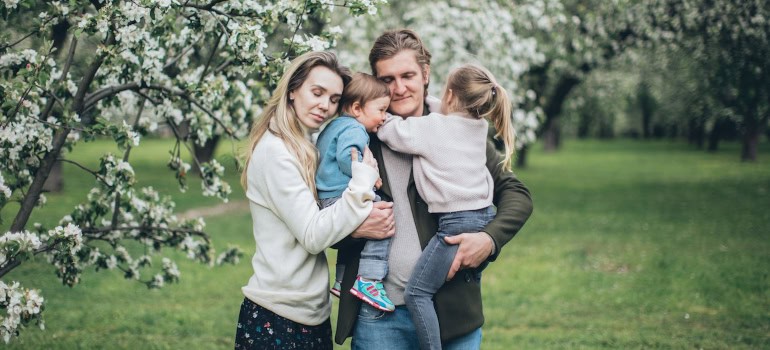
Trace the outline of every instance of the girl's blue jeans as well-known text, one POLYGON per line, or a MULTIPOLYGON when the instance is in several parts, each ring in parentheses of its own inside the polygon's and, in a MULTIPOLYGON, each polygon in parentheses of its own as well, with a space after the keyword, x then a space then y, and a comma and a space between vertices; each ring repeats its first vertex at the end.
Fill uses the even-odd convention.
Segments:
MULTIPOLYGON (((481 209, 440 214, 438 232, 430 241, 422 253, 417 263, 405 290, 405 301, 415 325, 421 349, 441 349, 439 324, 432 300, 433 296, 444 283, 452 263, 457 252, 458 246, 448 244, 444 241, 445 237, 466 233, 481 232, 494 217, 494 211, 491 206, 481 209)), ((477 268, 476 275, 478 281, 481 277, 481 270, 486 267, 486 263, 477 268)))

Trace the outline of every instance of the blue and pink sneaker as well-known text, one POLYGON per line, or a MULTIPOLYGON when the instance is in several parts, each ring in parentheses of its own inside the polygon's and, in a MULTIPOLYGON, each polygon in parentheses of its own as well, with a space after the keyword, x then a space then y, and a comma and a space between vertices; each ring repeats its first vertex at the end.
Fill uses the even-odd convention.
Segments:
POLYGON ((377 280, 370 280, 358 276, 350 291, 353 295, 375 308, 384 311, 391 312, 395 310, 395 306, 389 299, 386 294, 386 292, 381 281, 377 280))

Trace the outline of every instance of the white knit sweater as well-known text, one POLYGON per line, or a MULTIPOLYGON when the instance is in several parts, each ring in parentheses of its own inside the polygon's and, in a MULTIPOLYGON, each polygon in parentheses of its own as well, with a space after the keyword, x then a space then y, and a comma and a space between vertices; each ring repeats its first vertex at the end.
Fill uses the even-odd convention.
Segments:
POLYGON ((377 170, 356 161, 352 168, 353 177, 340 200, 330 207, 320 211, 313 194, 301 176, 299 163, 279 138, 267 131, 253 151, 247 171, 247 191, 253 223, 253 232, 256 243, 256 251, 251 261, 254 273, 242 290, 247 298, 281 316, 306 325, 318 325, 330 317, 331 303, 329 297, 329 273, 324 250, 348 235, 360 225, 371 211, 373 195, 372 187, 378 176, 377 170))
POLYGON ((484 208, 492 204, 494 183, 486 164, 486 140, 488 129, 488 122, 484 119, 475 118, 460 114, 443 115, 438 113, 431 113, 425 116, 405 118, 390 116, 377 132, 377 137, 395 151, 414 155, 413 162, 414 180, 419 193, 426 202, 431 213, 443 213, 484 208))

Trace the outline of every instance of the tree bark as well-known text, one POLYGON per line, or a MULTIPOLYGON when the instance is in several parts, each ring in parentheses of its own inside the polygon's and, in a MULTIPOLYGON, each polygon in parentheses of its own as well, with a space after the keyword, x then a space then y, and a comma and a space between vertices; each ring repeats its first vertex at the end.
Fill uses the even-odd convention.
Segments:
MULTIPOLYGON (((220 135, 214 135, 206 141, 203 146, 198 145, 197 143, 193 142, 194 156, 201 164, 207 162, 211 161, 214 157, 215 152, 218 144, 221 138, 220 135)), ((192 167, 192 172, 198 174, 199 174, 199 169, 196 167, 192 167)))
MULTIPOLYGON (((53 166, 47 180, 44 184, 43 191, 57 193, 61 192, 63 190, 64 180, 62 172, 63 169, 62 162, 56 161, 53 166)), ((51 37, 53 41, 53 46, 57 49, 53 54, 57 59, 63 51, 63 48, 67 38, 67 33, 70 23, 63 19, 61 22, 53 26, 51 37)))
POLYGON ((555 151, 559 149, 561 145, 561 138, 560 117, 563 105, 568 95, 574 87, 576 87, 582 81, 578 78, 571 75, 565 75, 560 78, 552 94, 548 99, 544 111, 546 118, 543 129, 544 150, 549 151, 555 151))
POLYGON ((56 161, 52 167, 49 175, 43 186, 43 191, 48 192, 58 193, 62 191, 64 186, 63 171, 63 167, 62 162, 56 161))
POLYGON ((638 99, 641 112, 642 126, 642 136, 645 140, 651 138, 651 128, 654 110, 654 100, 649 90, 649 86, 646 81, 642 81, 639 85, 638 92, 638 99))
POLYGON ((705 112, 701 117, 693 117, 689 119, 688 124, 688 143, 695 145, 699 149, 703 149, 705 142, 705 126, 704 120, 706 120, 705 112))
POLYGON ((521 149, 517 151, 516 155, 515 168, 522 169, 522 168, 526 168, 527 164, 528 145, 524 145, 521 149))
POLYGON ((755 118, 751 118, 753 119, 747 123, 746 128, 743 134, 742 141, 741 161, 756 162, 757 160, 758 148, 760 136, 762 134, 760 124, 755 118))
POLYGON ((759 139, 759 132, 755 131, 750 132, 746 132, 743 138, 742 152, 741 156, 741 160, 744 161, 756 162, 757 158, 759 139))
POLYGON ((717 118, 714 123, 710 132, 709 137, 709 141, 707 150, 710 152, 715 152, 718 150, 719 140, 720 142, 724 122, 722 118, 717 118))

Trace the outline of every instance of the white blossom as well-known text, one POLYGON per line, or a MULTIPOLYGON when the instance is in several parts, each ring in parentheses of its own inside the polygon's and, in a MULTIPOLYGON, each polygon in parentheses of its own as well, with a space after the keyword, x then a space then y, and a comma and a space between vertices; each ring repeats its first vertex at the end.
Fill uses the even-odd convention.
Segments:
POLYGON ((13 9, 16 8, 16 7, 19 2, 19 0, 3 0, 4 6, 9 9, 13 9))
MULTIPOLYGON (((205 222, 200 218, 183 222, 176 217, 174 204, 168 196, 152 188, 135 188, 137 177, 128 157, 128 148, 139 147, 142 135, 186 126, 186 134, 177 137, 202 144, 216 135, 247 137, 251 121, 259 112, 292 57, 308 50, 330 49, 342 29, 330 22, 329 29, 311 36, 302 25, 308 18, 324 18, 336 5, 332 0, 319 0, 312 7, 297 1, 266 2, 254 0, 216 2, 211 10, 183 7, 180 0, 99 1, 98 9, 88 2, 46 1, 27 9, 15 0, 3 0, 1 4, 13 18, 29 18, 35 28, 18 28, 18 33, 34 33, 22 44, 6 48, 0 56, 0 87, 5 101, 21 104, 17 111, 0 117, 0 211, 11 196, 26 196, 46 153, 54 151, 69 161, 68 150, 77 146, 80 140, 107 136, 119 144, 122 154, 101 156, 95 170, 84 166, 86 176, 94 176, 94 187, 53 229, 39 223, 28 223, 35 231, 7 232, 0 239, 0 263, 16 258, 25 259, 40 253, 55 269, 63 284, 73 287, 88 268, 123 270, 125 277, 156 288, 179 280, 180 273, 176 264, 165 258, 153 272, 142 272, 152 267, 150 256, 132 257, 124 242, 133 241, 146 245, 152 254, 164 255, 159 245, 184 251, 191 258, 210 265, 214 252, 204 232, 205 222), (49 46, 43 47, 54 25, 64 20, 71 24, 69 32, 87 45, 78 44, 72 67, 86 67, 96 56, 103 60, 92 79, 83 75, 86 69, 70 69, 65 75, 66 49, 51 55, 49 46), (95 232, 115 250, 107 253, 90 243, 95 232), (66 129, 65 148, 53 148, 54 133, 66 129), (179 240, 173 238, 180 228, 196 231, 196 235, 179 240), (78 108, 73 99, 82 88, 88 105, 78 108), (289 40, 272 40, 275 33, 298 33, 289 40), (53 110, 46 109, 52 91, 56 97, 53 110)), ((0 293, 13 300, 0 318, 0 334, 9 342, 22 328, 20 314, 40 315, 42 300, 37 292, 9 292, 23 289, 17 284, 8 287, 3 283, 0 293)), ((232 187, 224 180, 225 168, 215 160, 203 165, 201 192, 227 201, 232 187)), ((192 166, 177 152, 169 164, 181 185, 192 166)), ((380 1, 354 0, 346 5, 373 14, 380 1)), ((239 252, 233 247, 216 258, 217 263, 238 261, 239 252)), ((39 204, 59 198, 39 196, 39 204)))

